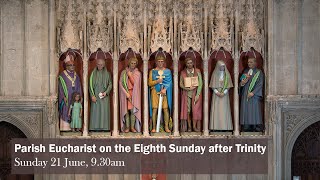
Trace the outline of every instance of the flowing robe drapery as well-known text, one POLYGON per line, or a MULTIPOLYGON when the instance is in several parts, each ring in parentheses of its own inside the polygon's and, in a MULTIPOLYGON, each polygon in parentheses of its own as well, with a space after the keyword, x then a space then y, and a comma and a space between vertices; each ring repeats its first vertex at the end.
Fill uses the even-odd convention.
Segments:
MULTIPOLYGON (((263 95, 263 88, 264 76, 261 70, 254 68, 252 74, 249 78, 248 82, 243 86, 240 85, 241 89, 240 90, 241 103, 240 110, 240 124, 243 125, 263 125, 262 118, 261 106, 263 95), (248 92, 251 85, 251 91, 254 95, 253 97, 249 98, 248 97, 248 92), (259 73, 259 75, 256 80, 254 80, 254 76, 258 73, 259 73), (254 83, 251 81, 255 81, 254 83)), ((249 69, 244 70, 244 74, 248 73, 249 69)), ((241 81, 244 76, 242 76, 240 80, 241 83, 241 81)))
POLYGON ((232 130, 233 128, 232 118, 231 111, 229 96, 229 89, 233 87, 232 80, 229 72, 227 68, 225 68, 224 74, 223 81, 218 80, 220 79, 219 74, 220 71, 218 67, 225 63, 223 63, 219 61, 218 62, 214 71, 212 74, 209 86, 214 91, 216 89, 218 92, 225 93, 223 97, 219 97, 215 92, 213 92, 212 97, 210 116, 209 130, 232 130))
POLYGON ((90 122, 89 130, 110 130, 110 120, 111 122, 110 115, 110 92, 112 88, 112 80, 109 72, 104 68, 98 71, 96 67, 91 74, 90 79, 90 90, 89 88, 90 93, 90 97, 91 97, 95 96, 97 100, 98 101, 94 102, 91 101, 90 122), (107 95, 103 98, 99 98, 99 93, 103 93, 104 91, 107 95))
POLYGON ((188 107, 191 107, 192 119, 193 120, 202 120, 202 87, 203 83, 201 73, 199 69, 195 68, 194 67, 194 72, 192 76, 189 76, 186 69, 182 70, 180 76, 181 97, 181 109, 180 120, 187 120, 188 118, 188 107), (187 90, 184 85, 184 78, 189 77, 193 77, 198 77, 198 87, 193 90, 187 90), (199 98, 196 103, 194 103, 196 94, 197 95, 199 95, 199 98), (192 99, 189 102, 188 99, 192 99))
POLYGON ((65 131, 71 130, 70 127, 70 118, 68 115, 69 108, 72 100, 72 94, 76 92, 80 93, 81 98, 82 96, 81 82, 79 76, 74 72, 72 72, 65 70, 59 75, 58 92, 58 96, 60 123, 60 130, 65 131), (67 77, 65 73, 67 73, 72 79, 75 75, 76 77, 74 87, 72 87, 72 81, 67 77), (67 102, 63 101, 65 96, 67 98, 67 102))
POLYGON ((124 131, 125 127, 125 116, 128 112, 129 109, 131 109, 133 113, 136 118, 135 124, 135 128, 137 132, 141 132, 141 73, 136 67, 132 73, 132 79, 128 78, 127 72, 128 68, 127 68, 121 72, 119 83, 119 88, 120 110, 120 115, 121 131, 124 131), (126 93, 130 93, 132 100, 130 103, 127 98, 126 93))

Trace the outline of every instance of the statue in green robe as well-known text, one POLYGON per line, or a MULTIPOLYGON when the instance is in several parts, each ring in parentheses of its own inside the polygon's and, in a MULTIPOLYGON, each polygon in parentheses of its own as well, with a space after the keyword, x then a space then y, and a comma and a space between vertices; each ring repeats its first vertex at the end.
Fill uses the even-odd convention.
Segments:
POLYGON ((91 74, 90 79, 90 90, 89 88, 91 100, 90 123, 89 130, 94 131, 109 131, 110 129, 111 116, 110 115, 110 95, 109 97, 112 87, 112 81, 111 77, 110 72, 108 72, 105 66, 105 60, 101 59, 97 59, 97 66, 93 71, 91 74))

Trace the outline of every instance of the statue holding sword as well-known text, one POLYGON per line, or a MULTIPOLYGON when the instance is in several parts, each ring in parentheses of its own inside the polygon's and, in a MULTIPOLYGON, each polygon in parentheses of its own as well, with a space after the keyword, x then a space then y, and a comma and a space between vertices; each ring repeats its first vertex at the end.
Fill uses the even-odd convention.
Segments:
POLYGON ((165 53, 160 51, 155 55, 156 67, 149 72, 148 87, 149 85, 149 107, 150 117, 152 118, 151 127, 151 132, 160 132, 160 127, 162 127, 166 133, 170 133, 171 129, 170 124, 172 124, 172 119, 171 121, 170 115, 172 111, 172 88, 173 84, 172 79, 172 75, 170 69, 164 67, 166 58, 165 53), (163 118, 164 123, 161 123, 163 118))

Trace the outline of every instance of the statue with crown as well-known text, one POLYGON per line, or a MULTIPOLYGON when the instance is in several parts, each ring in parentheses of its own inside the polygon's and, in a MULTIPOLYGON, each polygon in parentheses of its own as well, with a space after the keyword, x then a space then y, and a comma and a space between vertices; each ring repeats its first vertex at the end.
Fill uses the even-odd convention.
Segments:
POLYGON ((155 55, 155 63, 156 67, 150 70, 149 75, 148 81, 149 91, 149 108, 150 116, 152 120, 150 125, 151 129, 151 133, 162 132, 171 133, 172 123, 171 115, 172 111, 172 92, 173 82, 171 70, 165 67, 166 65, 166 52, 159 48, 155 55))

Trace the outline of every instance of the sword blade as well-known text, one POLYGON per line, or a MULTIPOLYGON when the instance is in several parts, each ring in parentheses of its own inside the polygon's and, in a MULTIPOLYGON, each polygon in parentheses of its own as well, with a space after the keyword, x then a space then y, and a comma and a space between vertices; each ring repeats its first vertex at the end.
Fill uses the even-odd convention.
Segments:
POLYGON ((160 123, 162 111, 162 107, 163 97, 160 93, 159 99, 158 110, 157 117, 156 132, 159 132, 160 128, 160 123))

